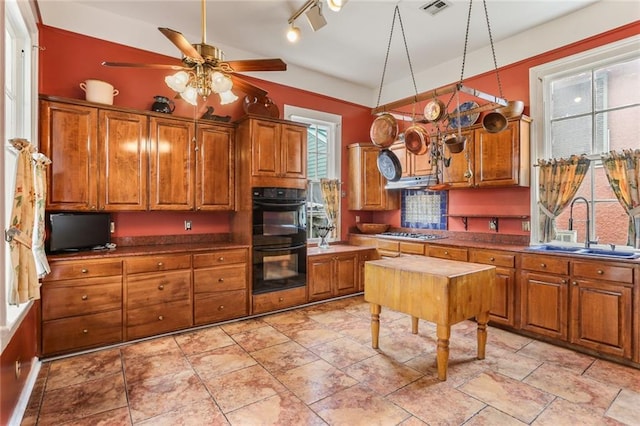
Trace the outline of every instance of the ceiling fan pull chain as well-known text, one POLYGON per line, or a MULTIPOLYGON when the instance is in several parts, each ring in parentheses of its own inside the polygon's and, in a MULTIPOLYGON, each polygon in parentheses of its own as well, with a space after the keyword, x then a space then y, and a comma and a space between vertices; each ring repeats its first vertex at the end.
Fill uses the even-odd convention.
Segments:
POLYGON ((462 61, 462 65, 460 79, 460 84, 462 84, 464 73, 466 57, 468 44, 469 33, 472 7, 473 0, 469 0, 469 5, 467 21, 465 36, 464 48, 462 61))
POLYGON ((380 101, 383 84, 386 70, 389 56, 391 43, 394 29, 396 13, 398 12, 398 7, 396 4, 395 8, 391 27, 386 54, 384 64, 379 90, 376 108, 380 105, 380 101))
POLYGON ((498 69, 497 63, 494 46, 488 13, 487 9, 486 0, 483 0, 485 15, 491 48, 496 76, 499 90, 500 98, 503 98, 503 94, 501 82, 498 69))

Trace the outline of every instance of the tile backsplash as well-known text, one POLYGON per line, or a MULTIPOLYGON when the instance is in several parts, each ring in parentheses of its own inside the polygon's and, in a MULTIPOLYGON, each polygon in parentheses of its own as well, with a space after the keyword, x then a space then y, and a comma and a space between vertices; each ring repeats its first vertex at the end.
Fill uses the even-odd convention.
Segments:
POLYGON ((401 226, 405 228, 430 229, 444 230, 447 229, 447 191, 432 191, 424 190, 406 189, 402 191, 401 202, 401 226))

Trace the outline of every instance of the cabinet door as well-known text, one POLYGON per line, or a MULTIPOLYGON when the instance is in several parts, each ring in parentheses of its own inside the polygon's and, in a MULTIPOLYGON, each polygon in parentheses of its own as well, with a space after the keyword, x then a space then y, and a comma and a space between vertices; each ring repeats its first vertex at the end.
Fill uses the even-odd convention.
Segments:
POLYGON ((195 156, 193 147, 194 131, 194 123, 168 118, 151 117, 150 122, 150 198, 149 202, 151 210, 194 210, 194 184, 195 156))
POLYGON ((434 165, 432 161, 431 155, 429 153, 422 155, 417 155, 409 154, 412 159, 412 171, 415 176, 426 176, 434 173, 434 165))
POLYGON ((314 256, 308 258, 308 293, 309 301, 325 299, 333 296, 332 287, 335 272, 334 267, 334 261, 332 256, 314 256))
POLYGON ((493 296, 492 306, 490 312, 490 320, 496 323, 511 326, 515 326, 515 269, 496 267, 496 275, 493 296))
POLYGON ((293 125, 282 124, 281 133, 281 151, 280 176, 288 178, 296 178, 307 179, 306 163, 307 141, 307 128, 293 125))
POLYGON ((357 253, 350 253, 336 256, 335 261, 335 280, 334 284, 335 290, 335 294, 340 295, 355 293, 358 287, 357 281, 358 273, 358 258, 357 253))
POLYGON ((521 283, 521 328, 530 331, 547 336, 566 341, 568 334, 568 280, 566 276, 561 276, 523 272, 521 283))
POLYGON ((252 120, 252 147, 251 151, 252 157, 252 176, 276 176, 280 169, 280 145, 279 143, 281 131, 280 125, 276 123, 257 120, 252 120))
POLYGON ((99 135, 98 154, 100 169, 98 185, 98 205, 100 210, 113 211, 127 211, 146 210, 148 205, 148 158, 147 151, 148 129, 147 117, 143 115, 105 110, 99 110, 99 135))
POLYGON ((571 297, 571 342, 597 351, 630 359, 632 346, 632 291, 631 287, 587 280, 573 280, 572 284, 571 297))
POLYGON ((197 134, 198 146, 196 168, 196 210, 233 210, 234 204, 234 192, 235 178, 233 134, 233 129, 224 127, 198 125, 197 134))
POLYGON ((394 210, 399 208, 399 191, 389 191, 385 190, 386 180, 379 171, 377 165, 377 160, 380 149, 372 145, 362 147, 359 143, 348 146, 349 160, 349 190, 348 205, 350 210, 394 210))
POLYGON ((400 143, 395 143, 388 149, 395 154, 399 161, 401 167, 402 173, 402 177, 408 177, 413 175, 412 170, 410 170, 410 166, 409 153, 406 148, 405 144, 402 142, 398 142, 400 143))
POLYGON ((511 121, 505 130, 497 133, 490 133, 482 128, 476 130, 474 135, 475 181, 475 185, 484 187, 491 186, 509 186, 518 184, 518 173, 520 166, 519 161, 520 157, 519 146, 520 139, 519 134, 519 121, 511 121))
POLYGON ((48 187, 46 208, 50 211, 97 211, 97 178, 98 174, 97 145, 97 108, 46 101, 42 101, 40 105, 40 151, 52 160, 47 173, 48 187))
POLYGON ((474 147, 473 132, 468 130, 460 133, 467 138, 463 152, 452 154, 446 146, 443 155, 444 158, 443 181, 450 184, 453 188, 467 188, 474 185, 474 181, 473 176, 475 172, 474 167, 474 147))

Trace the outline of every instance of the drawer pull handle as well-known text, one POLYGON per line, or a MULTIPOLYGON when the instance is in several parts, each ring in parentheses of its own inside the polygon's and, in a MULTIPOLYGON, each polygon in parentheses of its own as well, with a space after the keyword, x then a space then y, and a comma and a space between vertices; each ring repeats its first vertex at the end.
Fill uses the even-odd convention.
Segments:
POLYGON ((84 268, 81 270, 81 273, 85 274, 88 273, 88 269, 84 268))
POLYGON ((577 281, 573 281, 572 284, 572 285, 577 286, 578 284, 578 282, 577 281))
POLYGON ((163 267, 164 266, 163 262, 158 262, 157 265, 159 267, 163 267))
POLYGON ((158 284, 158 289, 160 290, 164 290, 164 286, 165 285, 161 284, 159 286, 158 284))
POLYGON ((604 274, 604 270, 599 270, 601 269, 597 270, 597 274, 602 275, 604 274))
POLYGON ((83 334, 88 334, 88 329, 83 329, 83 334))
POLYGON ((158 318, 158 320, 162 321, 163 319, 164 321, 164 316, 162 315, 161 314, 158 318))
POLYGON ((445 255, 449 255, 449 252, 448 251, 444 251, 444 252, 445 255))
POLYGON ((219 312, 220 311, 224 310, 224 305, 220 305, 218 308, 219 312))
POLYGON ((219 277, 218 282, 224 282, 224 278, 220 278, 219 277))
POLYGON ((489 260, 493 262, 494 260, 495 262, 495 258, 494 257, 490 257, 490 259, 489 260))
POLYGON ((88 295, 82 295, 81 299, 84 301, 88 300, 88 295))
POLYGON ((282 298, 281 296, 279 299, 279 302, 283 302, 284 300, 283 296, 282 298))
POLYGON ((218 258, 218 261, 222 262, 223 260, 224 262, 224 256, 223 258, 222 256, 218 258))
POLYGON ((568 282, 564 279, 562 279, 561 282, 561 284, 565 284, 568 282))
POLYGON ((546 268, 548 266, 544 263, 542 263, 539 265, 543 268, 546 268))

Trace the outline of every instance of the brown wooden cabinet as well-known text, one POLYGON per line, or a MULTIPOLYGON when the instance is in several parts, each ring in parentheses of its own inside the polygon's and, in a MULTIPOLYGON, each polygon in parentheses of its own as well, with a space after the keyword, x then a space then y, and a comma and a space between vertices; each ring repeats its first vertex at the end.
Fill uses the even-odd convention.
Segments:
POLYGON ((98 207, 98 176, 99 170, 98 149, 98 117, 96 108, 49 101, 42 101, 40 105, 40 149, 42 153, 52 160, 47 174, 48 184, 47 204, 46 209, 52 211, 96 211, 98 207))
POLYGON ((191 278, 192 274, 191 265, 191 255, 187 254, 131 257, 124 260, 125 270, 125 327, 127 340, 140 338, 186 328, 193 325, 191 278))
POLYGON ((122 261, 118 259, 94 260, 61 261, 50 261, 51 274, 44 278, 41 290, 41 340, 40 351, 42 355, 48 356, 122 342, 123 337, 122 330, 122 261))
POLYGON ((633 266, 626 264, 604 265, 600 262, 595 262, 571 260, 571 271, 570 342, 599 352, 630 359, 632 355, 632 308, 633 266))
POLYGON ((333 297, 357 292, 358 286, 357 280, 359 274, 358 253, 354 251, 350 252, 346 252, 309 256, 308 261, 307 273, 308 279, 307 284, 309 301, 321 300, 333 297))
POLYGON ((474 249, 470 249, 469 254, 469 262, 493 265, 496 267, 496 276, 493 294, 493 301, 490 313, 490 320, 495 323, 501 324, 513 327, 515 326, 516 283, 515 254, 510 252, 505 252, 496 250, 474 249))
POLYGON ((223 210, 233 210, 235 193, 235 158, 234 129, 228 127, 200 124, 196 126, 197 138, 197 153, 196 166, 195 209, 204 211, 223 210))
POLYGON ((429 245, 426 250, 426 254, 430 257, 435 257, 445 259, 461 261, 467 261, 468 257, 468 249, 464 247, 458 247, 438 245, 429 245))
POLYGON ((451 154, 448 148, 445 148, 444 158, 452 157, 449 166, 444 168, 443 177, 444 182, 450 184, 450 188, 525 186, 529 186, 529 154, 530 120, 526 115, 516 118, 510 119, 506 129, 497 133, 489 133, 482 126, 476 125, 461 132, 467 139, 464 150, 460 153, 451 154))
POLYGON ((358 269, 357 286, 356 291, 360 292, 364 291, 364 283, 365 285, 364 276, 364 272, 365 262, 371 260, 375 260, 380 259, 380 256, 375 248, 370 250, 360 251, 358 254, 358 269))
POLYGON ((303 286, 289 289, 276 291, 260 294, 254 294, 252 300, 252 314, 259 314, 287 308, 304 304, 307 300, 306 287, 303 286))
POLYGON ((245 316, 249 314, 248 295, 248 249, 222 249, 207 253, 193 254, 194 304, 194 325, 200 325, 245 316))
POLYGON ((544 256, 532 254, 522 254, 521 288, 521 328, 528 331, 566 341, 568 337, 569 265, 569 258, 554 256, 544 256))
POLYGON ((435 164, 432 163, 432 159, 429 153, 422 155, 415 155, 406 149, 404 142, 396 142, 389 149, 395 153, 399 160, 402 168, 402 177, 421 176, 427 176, 435 172, 435 164))
POLYGON ((386 180, 379 171, 377 165, 377 158, 381 149, 370 143, 356 143, 348 146, 348 162, 349 166, 348 177, 348 206, 349 210, 395 210, 400 208, 400 191, 389 191, 385 190, 386 180))

